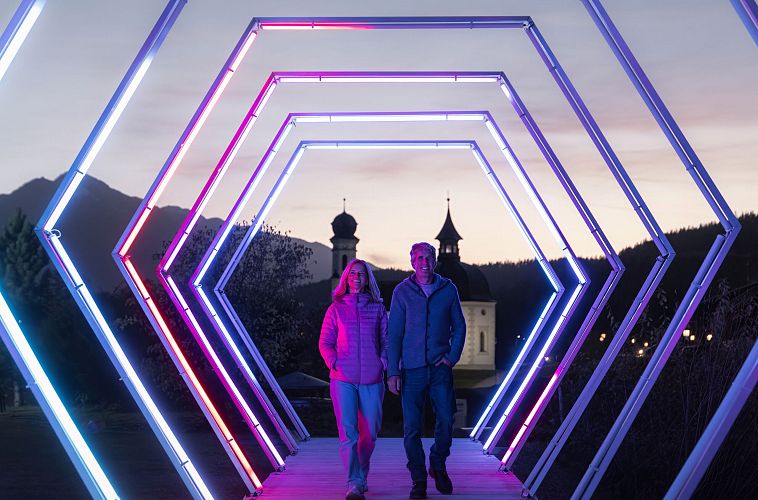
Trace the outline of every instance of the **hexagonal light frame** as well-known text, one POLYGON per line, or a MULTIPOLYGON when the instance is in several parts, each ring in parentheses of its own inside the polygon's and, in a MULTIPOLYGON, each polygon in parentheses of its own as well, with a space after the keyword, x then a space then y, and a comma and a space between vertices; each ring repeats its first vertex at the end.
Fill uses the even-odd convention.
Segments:
MULTIPOLYGON (((285 83, 325 83, 329 82, 350 83, 382 82, 387 83, 497 83, 525 123, 558 176, 567 192, 598 242, 607 243, 603 233, 599 231, 588 208, 576 191, 561 164, 557 161, 550 148, 510 83, 502 72, 489 73, 477 72, 462 73, 454 72, 340 72, 336 73, 275 73, 270 76, 238 129, 216 168, 212 173, 158 266, 158 272, 169 285, 166 290, 176 296, 175 302, 189 318, 189 328, 199 328, 178 288, 165 278, 173 262, 178 255, 199 218, 202 208, 206 205, 257 118, 278 84, 285 83)), ((559 337, 585 291, 588 281, 580 263, 521 165, 515 160, 504 136, 495 126, 490 116, 485 124, 525 189, 562 250, 578 280, 578 284, 565 306, 543 347, 497 425, 485 443, 485 450, 491 452, 509 420, 513 410, 520 402, 535 378, 544 358, 559 337)), ((589 312, 594 319, 599 312, 598 303, 610 285, 616 285, 620 263, 614 252, 600 244, 615 273, 609 278, 589 312)), ((484 424, 493 413, 514 378, 506 376, 475 429, 483 429, 484 424)), ((292 125, 282 128, 271 148, 277 151, 291 129, 292 125)), ((585 322, 586 329, 578 334, 573 345, 585 339, 591 325, 585 322)), ((520 360, 513 364, 509 374, 515 376, 520 360)), ((228 331, 220 329, 219 334, 228 340, 228 331)), ((397 122, 403 115, 395 114, 397 122)), ((205 335, 200 330, 197 335, 205 335)))
POLYGON ((192 496, 196 498, 212 498, 211 493, 158 408, 142 383, 111 329, 61 241, 61 231, 54 228, 94 160, 147 71, 153 59, 187 0, 169 0, 166 6, 93 129, 40 219, 35 231, 43 246, 66 285, 128 389, 192 496))
MULTIPOLYGON (((226 424, 214 406, 188 362, 181 348, 132 262, 128 252, 167 183, 165 178, 159 178, 148 190, 149 195, 144 198, 140 206, 140 216, 131 219, 112 254, 116 264, 164 346, 207 419, 250 494, 254 495, 262 492, 262 485, 246 456, 226 424)), ((244 32, 199 107, 171 154, 169 161, 162 170, 172 172, 184 156, 210 112, 228 83, 256 35, 251 24, 244 32)), ((268 458, 272 456, 264 441, 263 447, 266 451, 268 458)), ((251 425, 252 419, 246 417, 246 422, 251 425)), ((255 436, 261 441, 260 435, 254 431, 255 436)), ((257 430, 257 421, 251 426, 257 430)))
MULTIPOLYGON (((758 382, 758 340, 756 340, 750 352, 723 399, 700 438, 665 495, 664 500, 673 500, 677 498, 688 498, 692 496, 711 462, 748 398, 758 382)), ((734 6, 757 46, 758 46, 758 4, 751 0, 731 0, 734 6)))
MULTIPOLYGON (((236 134, 227 151, 194 206, 204 206, 235 154, 253 122, 260 114, 262 104, 269 99, 277 82, 362 82, 367 81, 398 82, 486 82, 499 78, 501 87, 533 136, 577 207, 588 215, 584 218, 609 261, 613 270, 607 279, 568 350, 525 422, 518 431, 513 443, 504 456, 504 463, 514 450, 518 451, 544 409, 566 370, 574 358, 618 281, 623 270, 623 266, 610 245, 602 246, 607 242, 602 231, 597 230, 596 222, 579 195, 572 193, 573 185, 541 133, 513 88, 502 73, 424 73, 274 73, 268 80, 236 134)), ((486 451, 491 451, 512 415, 512 411, 531 383, 539 365, 535 363, 531 371, 507 408, 495 429, 485 444, 486 451)), ((498 403, 510 381, 507 376, 478 424, 477 429, 498 403)), ((183 236, 188 235, 200 214, 189 213, 185 222, 183 236)), ((178 253, 182 244, 181 240, 167 259, 171 261, 178 253)), ((235 314, 231 313, 232 322, 237 322, 235 314)), ((616 178, 624 179, 623 174, 619 173, 616 178)), ((471 435, 478 437, 475 429, 471 435)), ((279 142, 273 148, 281 147, 279 142)), ((635 199, 632 192, 629 199, 635 199)), ((543 356, 536 358, 541 361, 543 356)), ((552 346, 549 341, 546 346, 552 346)))
MULTIPOLYGON (((204 351, 209 345, 205 336, 181 293, 173 280, 167 272, 185 241, 198 218, 200 211, 207 201, 218 183, 208 182, 198 198, 179 232, 172 242, 159 267, 159 275, 163 284, 185 321, 192 330, 198 341, 204 344, 204 351)), ((577 291, 571 298, 551 335, 551 340, 555 340, 562 330, 567 319, 574 310, 577 302, 586 286, 586 278, 581 271, 581 265, 573 254, 562 235, 556 233, 561 241, 564 252, 569 256, 569 261, 577 274, 580 281, 577 291)), ((127 242, 115 254, 123 254, 125 249, 133 240, 140 225, 144 223, 150 207, 139 209, 134 217, 136 230, 127 229, 121 241, 127 242)), ((273 85, 260 94, 253 108, 260 109, 271 96, 273 85)), ((225 342, 233 356, 241 363, 242 358, 237 349, 230 342, 225 342)), ((229 155, 233 156, 239 145, 232 144, 225 154, 225 158, 229 155)), ((153 186, 161 185, 165 187, 164 179, 160 174, 153 186)), ((244 137, 247 133, 246 127, 241 127, 236 138, 244 137)), ((248 117, 250 125, 254 120, 256 113, 250 113, 248 117)), ((193 121, 185 132, 187 134, 194 129, 195 124, 193 121)), ((468 81, 469 77, 461 76, 453 81, 468 81)), ((167 169, 176 164, 172 157, 167 164, 167 169)), ((149 193, 146 199, 155 202, 156 197, 149 193)), ((490 77, 482 81, 493 81, 499 76, 490 77)), ((470 77, 470 81, 477 81, 474 77, 470 77)), ((208 358, 215 364, 213 357, 208 358)), ((216 92, 212 88, 209 94, 216 92)), ((548 348, 552 345, 549 341, 548 348)), ((429 76, 425 76, 425 82, 429 76)), ((198 113, 204 112, 198 109, 198 113)), ((122 259, 120 255, 115 256, 122 259)), ((408 80, 413 81, 414 77, 408 80)), ((221 170, 225 170, 225 165, 221 170)))
MULTIPOLYGON (((129 260, 128 252, 163 190, 178 166, 198 132, 260 28, 273 29, 431 29, 514 28, 523 27, 527 35, 593 141, 601 155, 635 210, 659 251, 660 255, 638 294, 612 344, 621 345, 654 292, 674 255, 670 245, 615 154, 531 18, 522 16, 517 17, 461 18, 355 18, 321 19, 300 18, 296 19, 253 19, 200 105, 122 236, 114 251, 114 257, 120 270, 135 291, 140 278, 127 264, 129 260)), ((267 94, 262 96, 264 103, 271 95, 267 94)), ((600 378, 605 374, 594 373, 600 378)))
POLYGON ((723 227, 725 234, 717 236, 676 311, 658 346, 626 403, 573 494, 572 498, 589 499, 594 492, 676 345, 681 337, 682 332, 698 306, 741 228, 740 223, 704 167, 606 11, 599 0, 581 0, 612 51, 654 117, 687 171, 723 227))
MULTIPOLYGON (((297 123, 370 122, 375 122, 479 121, 484 123, 497 141, 501 141, 502 133, 488 112, 405 112, 399 113, 377 112, 327 113, 291 113, 287 116, 233 207, 190 279, 191 289, 221 336, 230 337, 227 328, 202 288, 202 281, 260 180, 278 152, 292 127, 297 123)), ((525 237, 532 247, 537 261, 554 289, 553 293, 542 309, 523 346, 501 386, 507 388, 514 379, 518 369, 531 349, 565 290, 549 262, 508 198, 507 205, 525 237)), ((214 292, 241 337, 257 352, 248 332, 224 292, 224 287, 239 264, 255 233, 259 230, 260 216, 256 216, 256 225, 251 226, 214 288, 214 292)), ((527 193, 534 197, 540 198, 530 187, 525 176, 522 181, 527 183, 527 193)), ((380 149, 375 143, 367 142, 367 148, 380 149)), ((514 154, 505 157, 518 164, 514 154)), ((555 230, 550 221, 545 220, 549 230, 555 230)), ((500 151, 511 151, 506 142, 501 143, 506 147, 500 151)), ((357 141, 341 141, 340 144, 353 143, 354 148, 357 141)), ((265 362, 260 358, 259 365, 265 366, 265 362)), ((521 166, 514 166, 515 170, 521 171, 521 166)), ((396 140, 391 144, 401 144, 396 140)), ((559 330, 557 325, 553 333, 559 330)))
MULTIPOLYGON (((119 498, 116 491, 75 424, 31 347, 1 292, 0 293, 0 336, 46 417, 89 492, 94 498, 109 499, 119 498)), ((45 4, 45 0, 23 0, 0 37, 0 81, 2 79, 22 44, 38 18, 45 4)))

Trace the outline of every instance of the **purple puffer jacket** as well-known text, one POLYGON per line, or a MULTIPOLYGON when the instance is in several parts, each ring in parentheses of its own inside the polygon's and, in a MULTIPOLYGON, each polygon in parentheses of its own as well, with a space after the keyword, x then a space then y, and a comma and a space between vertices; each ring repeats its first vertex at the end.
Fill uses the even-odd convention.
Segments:
POLYGON ((373 384, 383 380, 383 373, 387 366, 387 313, 382 303, 370 301, 370 294, 346 294, 339 300, 332 303, 327 310, 322 326, 319 343, 319 350, 330 372, 330 379, 357 384, 373 384))

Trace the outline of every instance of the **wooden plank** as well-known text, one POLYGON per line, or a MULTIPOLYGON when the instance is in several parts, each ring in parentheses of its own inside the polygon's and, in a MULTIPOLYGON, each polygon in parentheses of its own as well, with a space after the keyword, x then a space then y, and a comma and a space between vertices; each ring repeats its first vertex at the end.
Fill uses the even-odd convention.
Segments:
MULTIPOLYGON (((344 498, 346 491, 346 480, 339 455, 337 438, 316 438, 302 444, 298 454, 287 458, 285 472, 271 474, 264 483, 264 496, 284 500, 311 500, 344 498)), ((481 445, 466 439, 454 439, 451 455, 447 461, 447 468, 454 485, 454 498, 462 500, 477 500, 490 497, 515 500, 521 498, 522 485, 516 477, 498 470, 499 462, 494 456, 483 455, 481 445)), ((408 498, 411 482, 401 438, 381 438, 377 442, 368 479, 369 490, 365 498, 408 498)), ((443 496, 436 491, 433 480, 428 477, 428 494, 430 498, 443 496)), ((424 445, 427 455, 433 440, 424 438, 424 445)))

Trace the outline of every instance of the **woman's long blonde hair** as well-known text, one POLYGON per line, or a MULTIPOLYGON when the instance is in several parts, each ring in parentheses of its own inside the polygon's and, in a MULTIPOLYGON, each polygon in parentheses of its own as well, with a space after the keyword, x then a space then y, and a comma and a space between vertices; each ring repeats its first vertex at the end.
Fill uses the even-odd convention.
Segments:
POLYGON ((359 259, 354 259, 348 263, 341 276, 338 284, 332 293, 333 301, 341 300, 343 296, 349 293, 348 279, 350 271, 355 264, 363 264, 367 272, 368 283, 365 290, 371 297, 372 301, 381 303, 383 300, 381 296, 380 291, 371 268, 369 264, 363 260, 359 259))

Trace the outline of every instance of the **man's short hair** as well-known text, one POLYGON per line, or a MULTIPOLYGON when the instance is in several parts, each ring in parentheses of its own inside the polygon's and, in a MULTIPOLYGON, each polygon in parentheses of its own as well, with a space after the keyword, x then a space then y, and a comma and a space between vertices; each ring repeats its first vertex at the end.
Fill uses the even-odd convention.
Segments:
POLYGON ((411 261, 413 258, 414 252, 423 251, 430 253, 436 262, 436 251, 434 247, 430 244, 426 242, 419 242, 414 244, 413 244, 411 248, 410 253, 411 261))

